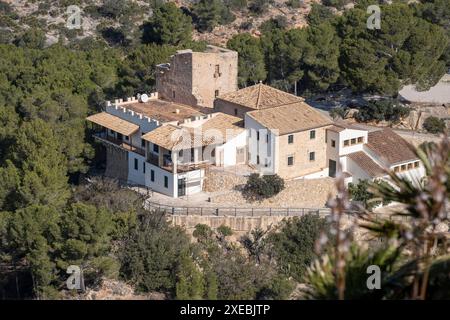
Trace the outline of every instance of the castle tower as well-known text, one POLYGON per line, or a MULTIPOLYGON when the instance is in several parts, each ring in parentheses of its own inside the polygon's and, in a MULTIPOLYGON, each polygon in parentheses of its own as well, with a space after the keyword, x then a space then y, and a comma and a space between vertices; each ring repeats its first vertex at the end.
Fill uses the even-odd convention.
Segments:
POLYGON ((214 46, 208 45, 206 52, 194 52, 191 50, 179 50, 176 54, 171 57, 170 63, 161 64, 157 66, 156 73, 156 87, 160 98, 166 100, 193 106, 200 106, 213 108, 214 99, 218 96, 227 93, 237 91, 238 61, 238 56, 237 52, 214 46))

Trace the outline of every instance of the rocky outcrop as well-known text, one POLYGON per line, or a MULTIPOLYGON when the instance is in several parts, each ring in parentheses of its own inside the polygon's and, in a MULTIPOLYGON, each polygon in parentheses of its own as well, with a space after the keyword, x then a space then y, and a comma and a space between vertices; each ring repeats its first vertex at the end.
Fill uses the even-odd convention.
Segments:
POLYGON ((403 120, 399 126, 403 127, 407 129, 416 130, 422 130, 424 121, 429 117, 432 116, 440 118, 449 121, 450 115, 449 109, 450 105, 411 105, 412 109, 408 117, 403 120))
POLYGON ((90 289, 88 288, 85 293, 79 294, 75 293, 75 295, 73 291, 63 291, 63 299, 67 299, 74 300, 72 299, 83 300, 162 300, 166 299, 165 295, 161 293, 154 292, 143 294, 139 294, 135 292, 133 287, 126 283, 122 281, 109 279, 103 279, 99 287, 90 289))

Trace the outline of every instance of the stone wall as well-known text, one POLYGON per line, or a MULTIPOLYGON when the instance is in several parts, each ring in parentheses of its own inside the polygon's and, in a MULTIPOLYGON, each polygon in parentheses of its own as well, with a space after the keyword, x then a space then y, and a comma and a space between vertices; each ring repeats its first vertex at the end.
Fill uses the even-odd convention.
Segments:
POLYGON ((236 175, 234 173, 216 170, 207 170, 206 175, 204 186, 204 191, 209 192, 214 192, 224 190, 233 190, 237 186, 241 185, 246 184, 247 180, 245 176, 236 175))
POLYGON ((202 106, 212 108, 216 95, 237 91, 237 67, 238 57, 237 52, 211 46, 208 46, 206 52, 194 52, 191 50, 181 50, 171 57, 170 63, 157 66, 156 77, 156 86, 160 98, 178 103, 194 106, 202 106))
POLYGON ((124 181, 128 181, 128 152, 117 147, 112 146, 108 144, 106 146, 106 165, 105 176, 112 178, 118 179, 124 181))
POLYGON ((449 124, 448 120, 450 116, 449 107, 442 105, 413 105, 412 109, 409 116, 401 122, 400 127, 402 126, 408 129, 417 130, 423 130, 423 123, 428 117, 432 116, 447 120, 447 125, 449 124))
POLYGON ((205 224, 214 229, 222 225, 225 225, 231 228, 235 236, 243 235, 254 229, 259 228, 265 230, 270 227, 274 227, 288 217, 276 216, 244 217, 222 216, 199 216, 197 215, 187 216, 172 215, 167 218, 175 225, 184 227, 188 234, 192 234, 197 224, 205 224))
POLYGON ((214 111, 219 112, 220 112, 234 116, 240 117, 240 118, 244 119, 246 113, 253 110, 253 109, 248 108, 228 101, 219 99, 214 100, 214 111))
POLYGON ((176 55, 172 56, 170 64, 161 65, 157 67, 156 74, 156 86, 159 98, 166 100, 189 105, 197 105, 197 99, 192 93, 192 89, 193 85, 192 80, 193 76, 192 61, 192 51, 188 50, 179 51, 176 55))
POLYGON ((317 172, 322 170, 328 166, 327 161, 327 145, 325 140, 326 138, 326 127, 312 129, 315 130, 315 139, 310 139, 310 130, 293 133, 294 138, 294 142, 291 144, 288 143, 288 135, 283 135, 276 138, 277 150, 275 162, 277 165, 277 173, 284 178, 293 178, 317 172), (294 163, 292 166, 288 166, 288 156, 294 156, 294 163), (315 152, 315 161, 309 161, 309 152, 315 152))

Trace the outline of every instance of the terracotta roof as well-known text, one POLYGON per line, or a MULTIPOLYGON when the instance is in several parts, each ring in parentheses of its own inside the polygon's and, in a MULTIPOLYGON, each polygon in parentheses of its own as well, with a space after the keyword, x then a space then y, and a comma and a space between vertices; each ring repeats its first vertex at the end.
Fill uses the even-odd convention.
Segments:
POLYGON ((368 140, 367 147, 375 153, 381 158, 389 165, 391 165, 404 162, 419 159, 413 151, 415 149, 405 140, 393 131, 392 129, 386 128, 386 129, 370 132, 368 134, 368 140))
POLYGON ((255 85, 241 89, 237 91, 225 94, 218 97, 218 99, 224 100, 230 102, 250 108, 260 110, 297 102, 305 100, 302 98, 260 83, 255 85))
POLYGON ((262 125, 271 130, 278 130, 278 135, 284 135, 290 133, 316 128, 332 124, 332 121, 329 119, 319 111, 310 106, 304 102, 296 102, 298 103, 289 104, 277 107, 275 107, 263 110, 257 110, 248 112, 247 114, 262 125))
POLYGON ((233 138, 238 134, 244 131, 242 119, 233 116, 220 113, 207 120, 201 126, 190 126, 195 124, 195 122, 177 126, 170 124, 161 126, 142 136, 142 139, 151 142, 169 150, 206 146, 212 144, 221 144, 233 138), (216 132, 208 130, 217 130, 221 132, 222 136, 214 136, 216 132))
POLYGON ((384 170, 368 156, 365 152, 361 151, 353 153, 352 153, 347 156, 354 161, 358 166, 372 177, 376 177, 385 175, 386 174, 384 170))
POLYGON ((238 117, 222 113, 216 113, 201 126, 202 131, 205 132, 208 130, 219 130, 222 134, 225 139, 227 136, 227 131, 230 136, 226 139, 229 139, 244 131, 244 120, 238 117), (233 131, 235 135, 230 135, 233 131))
POLYGON ((334 131, 334 132, 338 132, 338 133, 345 130, 346 128, 335 125, 330 126, 332 127, 327 128, 327 130, 334 131))
POLYGON ((189 106, 159 99, 151 99, 145 103, 138 102, 130 104, 124 105, 125 108, 139 113, 151 118, 162 122, 181 121, 184 119, 189 118, 196 116, 204 115, 203 113, 189 106))
POLYGON ((137 125, 105 112, 100 112, 102 113, 95 114, 88 117, 85 119, 87 120, 117 132, 125 136, 129 136, 139 130, 139 126, 137 125))
POLYGON ((342 131, 346 129, 358 130, 363 131, 368 131, 367 128, 364 127, 355 123, 351 123, 341 119, 334 121, 334 125, 342 131))

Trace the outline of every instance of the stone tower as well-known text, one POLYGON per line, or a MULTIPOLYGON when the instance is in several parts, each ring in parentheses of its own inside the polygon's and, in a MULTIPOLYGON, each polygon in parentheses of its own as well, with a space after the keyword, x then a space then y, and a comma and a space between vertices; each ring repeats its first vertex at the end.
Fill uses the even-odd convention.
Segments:
POLYGON ((233 92, 237 90, 238 62, 238 56, 237 52, 214 46, 208 45, 206 52, 194 52, 190 49, 186 50, 179 50, 176 54, 171 57, 170 63, 161 64, 156 67, 156 87, 160 98, 166 100, 193 106, 200 106, 213 108, 214 99, 218 96, 229 92, 233 92))

